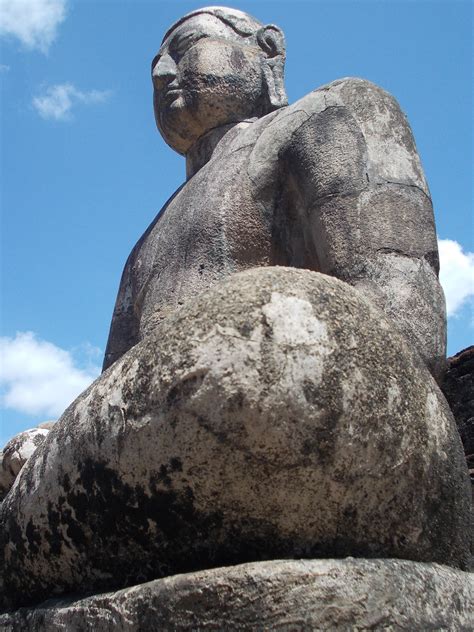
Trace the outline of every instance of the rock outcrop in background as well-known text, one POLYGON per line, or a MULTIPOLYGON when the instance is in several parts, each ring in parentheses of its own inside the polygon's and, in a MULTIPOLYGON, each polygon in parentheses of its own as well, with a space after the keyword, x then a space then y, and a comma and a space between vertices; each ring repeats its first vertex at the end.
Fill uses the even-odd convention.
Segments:
POLYGON ((0 501, 2 501, 12 486, 21 469, 33 453, 43 442, 54 422, 45 422, 37 427, 22 432, 12 438, 5 446, 0 454, 0 501))
POLYGON ((467 464, 470 472, 474 500, 474 346, 470 346, 447 360, 447 369, 442 388, 454 416, 464 448, 467 464))

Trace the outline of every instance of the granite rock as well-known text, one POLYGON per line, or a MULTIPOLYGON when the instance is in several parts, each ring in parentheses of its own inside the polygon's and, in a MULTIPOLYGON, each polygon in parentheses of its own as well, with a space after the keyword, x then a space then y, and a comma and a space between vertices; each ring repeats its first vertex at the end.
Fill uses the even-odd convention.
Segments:
POLYGON ((23 469, 0 511, 5 562, 3 605, 20 605, 71 590, 105 590, 171 574, 229 564, 282 557, 395 557, 464 567, 468 560, 471 507, 469 485, 461 444, 449 407, 424 365, 386 318, 356 290, 334 278, 309 271, 269 266, 234 275, 183 307, 111 367, 71 405, 23 469))
POLYGON ((49 431, 49 428, 36 427, 22 432, 10 439, 0 454, 0 500, 1 502, 12 486, 18 474, 23 466, 39 445, 41 445, 49 431))
POLYGON ((442 387, 444 393, 454 415, 464 448, 467 462, 471 475, 471 481, 473 485, 473 496, 474 494, 474 346, 470 346, 447 359, 447 370, 442 387))
POLYGON ((387 559, 361 560, 348 558, 340 560, 273 561, 238 565, 160 579, 116 592, 78 598, 48 601, 33 609, 23 609, 13 613, 0 615, 0 627, 5 632, 119 632, 217 630, 236 630, 240 632, 277 629, 282 631, 333 630, 343 631, 364 630, 435 630, 466 631, 474 629, 474 576, 439 565, 387 559))

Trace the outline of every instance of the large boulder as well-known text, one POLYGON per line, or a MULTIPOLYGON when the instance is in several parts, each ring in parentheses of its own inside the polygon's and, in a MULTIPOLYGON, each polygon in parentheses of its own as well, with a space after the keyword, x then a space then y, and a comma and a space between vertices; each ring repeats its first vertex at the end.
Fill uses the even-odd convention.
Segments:
POLYGON ((469 554, 470 512, 469 484, 461 444, 449 407, 422 362, 383 315, 354 289, 336 279, 312 272, 283 268, 261 268, 234 275, 185 306, 119 360, 70 406, 42 445, 28 461, 0 509, 5 553, 4 606, 19 605, 71 590, 105 590, 180 572, 248 561, 286 557, 395 557, 464 567, 469 554))
POLYGON ((0 453, 0 502, 5 497, 25 463, 44 440, 50 429, 43 424, 38 427, 26 430, 16 435, 11 439, 7 443, 0 453))
POLYGON ((218 630, 240 631, 271 630, 291 631, 326 630, 436 630, 465 631, 474 629, 474 575, 439 565, 395 560, 360 560, 348 558, 344 560, 273 561, 247 564, 198 572, 157 580, 117 592, 87 597, 49 601, 33 609, 26 609, 0 616, 0 628, 5 632, 118 632, 218 630))

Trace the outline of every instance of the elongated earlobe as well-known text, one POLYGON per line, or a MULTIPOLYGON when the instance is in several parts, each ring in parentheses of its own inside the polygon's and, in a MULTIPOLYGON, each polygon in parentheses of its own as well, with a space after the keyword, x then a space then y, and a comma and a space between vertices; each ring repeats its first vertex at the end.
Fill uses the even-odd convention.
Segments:
POLYGON ((285 51, 286 51, 284 35, 279 27, 272 25, 266 25, 258 30, 256 35, 258 44, 268 57, 272 58, 277 56, 281 56, 285 57, 285 51))
POLYGON ((285 45, 284 33, 276 25, 266 25, 258 30, 256 36, 258 44, 264 54, 263 69, 263 75, 267 90, 268 100, 268 111, 272 111, 288 104, 284 83, 285 45))

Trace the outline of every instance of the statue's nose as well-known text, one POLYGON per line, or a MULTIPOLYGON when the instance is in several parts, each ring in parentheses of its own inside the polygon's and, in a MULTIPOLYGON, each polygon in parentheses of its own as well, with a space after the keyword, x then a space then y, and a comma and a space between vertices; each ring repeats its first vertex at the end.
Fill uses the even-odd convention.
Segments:
POLYGON ((155 64, 152 70, 152 78, 155 88, 161 89, 173 81, 177 75, 177 67, 170 55, 166 54, 161 57, 158 60, 155 64))

